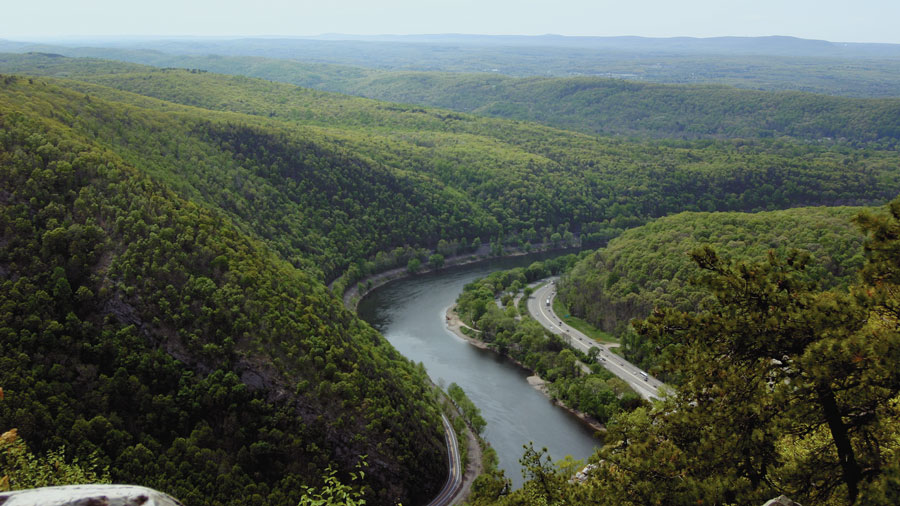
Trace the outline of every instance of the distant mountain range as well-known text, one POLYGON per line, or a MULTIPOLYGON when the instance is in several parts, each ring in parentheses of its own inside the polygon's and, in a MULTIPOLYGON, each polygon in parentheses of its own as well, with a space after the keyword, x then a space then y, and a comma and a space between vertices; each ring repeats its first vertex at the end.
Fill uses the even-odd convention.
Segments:
MULTIPOLYGON (((324 34, 309 37, 92 37, 57 39, 44 39, 38 42, 71 47, 87 45, 101 47, 150 48, 168 52, 189 53, 213 48, 233 54, 249 54, 259 50, 276 48, 280 51, 290 48, 297 50, 315 48, 336 43, 352 46, 360 42, 370 43, 490 46, 558 47, 642 53, 648 52, 689 55, 704 54, 761 55, 831 58, 900 58, 900 44, 839 42, 783 36, 741 37, 675 37, 661 38, 630 36, 600 37, 590 36, 567 36, 551 34, 537 36, 458 34, 377 35, 324 34)), ((0 41, 0 47, 5 44, 17 44, 27 46, 29 42, 0 41)))
POLYGON ((836 42, 787 36, 737 37, 672 37, 662 38, 631 36, 599 37, 589 36, 567 36, 550 34, 535 36, 499 35, 439 34, 407 35, 372 35, 324 34, 319 36, 305 38, 301 40, 354 41, 486 45, 539 46, 602 49, 624 51, 645 52, 649 51, 682 54, 732 54, 831 57, 900 58, 900 44, 836 42))
MULTIPOLYGON (((720 84, 759 90, 792 90, 855 97, 879 98, 900 96, 900 44, 839 43, 779 36, 763 37, 672 38, 463 35, 456 34, 359 36, 334 34, 307 38, 236 38, 200 37, 170 38, 144 37, 112 38, 75 38, 39 41, 0 41, 0 52, 13 53, 35 52, 117 60, 166 67, 194 68, 232 74, 234 61, 225 66, 212 58, 255 58, 281 61, 278 77, 271 77, 257 67, 271 66, 272 62, 250 62, 251 69, 239 73, 316 87, 298 74, 284 75, 288 64, 342 65, 346 68, 318 69, 330 76, 322 78, 334 84, 333 74, 356 77, 372 71, 400 71, 498 74, 516 77, 599 77, 661 83, 696 84, 720 84)), ((344 91, 332 86, 331 91, 344 91)))

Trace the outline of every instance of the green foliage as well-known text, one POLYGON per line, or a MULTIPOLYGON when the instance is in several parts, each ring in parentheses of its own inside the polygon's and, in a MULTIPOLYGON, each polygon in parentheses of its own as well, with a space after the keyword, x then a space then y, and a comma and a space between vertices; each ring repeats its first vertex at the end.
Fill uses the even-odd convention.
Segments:
POLYGON ((439 253, 435 253, 430 256, 428 262, 430 267, 434 269, 440 269, 444 264, 444 256, 439 253))
POLYGON ((451 383, 447 389, 447 393, 454 403, 460 410, 468 423, 475 433, 480 435, 486 427, 486 422, 481 415, 479 410, 466 395, 462 388, 455 383, 451 383))
POLYGON ((573 482, 573 476, 583 468, 583 462, 574 460, 569 456, 554 464, 544 447, 539 451, 534 449, 533 443, 523 446, 525 452, 520 460, 523 475, 526 481, 523 487, 508 494, 490 495, 491 490, 474 489, 471 499, 473 505, 497 504, 507 506, 519 505, 524 506, 538 505, 549 506, 559 506, 569 504, 595 504, 602 496, 591 496, 587 493, 590 489, 582 484, 573 482))
POLYGON ((897 498, 900 413, 900 374, 897 369, 900 334, 896 269, 900 261, 900 200, 893 201, 887 214, 863 213, 857 220, 866 234, 867 259, 859 284, 823 290, 804 273, 812 258, 805 252, 770 253, 764 262, 727 261, 708 247, 695 250, 691 255, 703 273, 699 280, 714 299, 695 312, 660 309, 635 325, 638 333, 664 352, 662 366, 680 381, 676 392, 658 403, 615 415, 608 424, 604 447, 595 455, 583 481, 562 481, 542 454, 528 449, 524 462, 531 478, 521 491, 477 504, 759 504, 782 493, 809 504, 893 504, 897 498))
MULTIPOLYGON (((505 245, 552 243, 601 244, 648 219, 686 210, 755 211, 805 205, 882 203, 899 191, 895 152, 774 140, 625 142, 566 132, 527 123, 488 119, 445 111, 377 102, 242 77, 125 66, 103 75, 92 62, 32 56, 15 67, 46 73, 64 73, 102 86, 70 81, 53 82, 94 98, 95 102, 74 107, 55 94, 30 101, 43 114, 54 113, 79 128, 108 139, 129 162, 165 181, 183 196, 223 210, 243 232, 259 236, 291 262, 308 270, 319 270, 328 282, 342 276, 339 288, 347 287, 380 265, 375 257, 401 247, 432 248, 440 242, 462 244, 467 237, 490 237, 491 253, 501 253, 505 245), (126 112, 131 122, 126 129, 119 121, 126 112), (119 115, 99 114, 110 109, 123 111, 119 115)), ((405 267, 408 257, 389 267, 405 267)))
POLYGON ((333 81, 312 86, 378 99, 446 108, 488 116, 537 122, 560 128, 598 134, 677 139, 787 137, 825 142, 848 142, 858 145, 871 144, 885 147, 896 146, 900 135, 900 99, 851 99, 796 92, 778 93, 736 89, 727 86, 654 84, 595 77, 549 78, 544 77, 514 78, 496 75, 395 72, 374 74, 366 78, 344 79, 338 77, 333 81))
MULTIPOLYGON (((363 490, 354 489, 352 485, 342 483, 337 476, 337 471, 328 466, 322 478, 323 486, 317 487, 302 486, 303 493, 297 506, 364 506, 366 502, 363 490)), ((357 465, 357 470, 349 474, 351 482, 361 481, 366 475, 361 468, 365 466, 364 458, 361 463, 357 465)))
POLYGON ((846 285, 854 280, 856 272, 863 264, 862 235, 850 221, 860 208, 834 208, 802 208, 753 214, 733 213, 684 213, 659 219, 646 225, 628 231, 577 265, 559 281, 559 298, 571 313, 604 330, 622 337, 627 357, 645 368, 652 367, 659 358, 652 348, 628 330, 630 319, 645 317, 656 307, 671 307, 681 310, 695 309, 713 296, 690 281, 702 272, 690 259, 689 252, 703 244, 715 245, 728 259, 763 259, 770 250, 784 254, 793 247, 808 250, 814 259, 804 272, 804 276, 826 288, 846 285))
POLYGON ((861 487, 878 480, 896 448, 896 411, 892 405, 900 392, 900 379, 895 368, 900 337, 896 324, 877 317, 883 310, 865 289, 821 291, 800 275, 810 256, 796 251, 780 258, 771 252, 766 263, 729 263, 707 248, 695 251, 692 256, 707 273, 703 284, 716 298, 715 303, 695 314, 661 309, 636 326, 638 333, 665 351, 663 363, 681 379, 671 411, 657 418, 688 436, 673 441, 679 451, 701 457, 704 464, 688 461, 684 472, 715 501, 756 502, 780 489, 802 502, 857 501, 861 487), (704 475, 715 469, 719 470, 715 485, 704 475))
MULTIPOLYGON (((16 427, 38 455, 66 446, 67 457, 85 462, 94 456, 113 481, 149 485, 193 504, 227 503, 240 496, 247 504, 297 504, 301 484, 314 485, 327 465, 346 473, 355 462, 353 455, 370 455, 373 463, 363 482, 372 503, 415 502, 429 498, 443 481, 445 451, 438 408, 423 372, 398 354, 378 333, 354 317, 316 278, 286 262, 257 238, 246 234, 220 210, 186 200, 99 144, 84 129, 63 127, 53 118, 34 112, 53 100, 61 101, 54 114, 65 114, 65 107, 99 107, 63 90, 19 81, 0 87, 0 303, 0 380, 6 396, 0 407, 0 426, 16 427)), ((129 135, 145 134, 144 143, 154 142, 135 114, 129 135)), ((112 106, 93 110, 98 115, 121 113, 112 106)), ((92 114, 86 112, 78 121, 87 124, 92 114)))
POLYGON ((41 487, 95 483, 110 483, 110 479, 108 469, 100 467, 96 454, 89 455, 83 463, 76 457, 70 462, 66 460, 64 448, 49 450, 42 456, 35 456, 28 448, 25 441, 17 436, 17 431, 14 429, 0 435, 0 491, 16 490, 41 487))
MULTIPOLYGON (((386 71, 308 64, 274 59, 170 56, 165 61, 139 56, 133 60, 164 67, 204 68, 213 72, 250 76, 324 90, 495 117, 537 122, 561 128, 599 134, 681 139, 787 137, 817 141, 895 146, 900 138, 900 101, 895 98, 863 99, 832 97, 807 92, 876 97, 900 96, 896 83, 900 74, 900 64, 885 61, 847 64, 838 73, 820 61, 804 63, 802 72, 783 72, 798 62, 742 58, 755 64, 754 73, 740 73, 743 64, 716 56, 703 62, 678 59, 675 65, 695 69, 700 66, 719 67, 717 77, 710 76, 709 69, 667 79, 652 72, 653 65, 641 64, 641 72, 624 71, 633 78, 640 76, 644 82, 590 76, 556 77, 515 77, 492 74, 386 71), (868 82, 877 66, 887 66, 879 84, 868 82), (852 76, 848 69, 855 67, 859 72, 852 76), (766 92, 761 89, 797 91, 766 92), (653 84, 660 82, 691 84, 653 84)), ((141 70, 137 65, 113 64, 92 60, 79 67, 65 67, 65 59, 34 56, 20 57, 9 55, 1 68, 7 71, 49 72, 75 74, 121 73, 141 70), (36 69, 28 61, 41 61, 43 67, 36 69)), ((669 73, 679 72, 670 60, 663 65, 669 73)))
POLYGON ((562 401, 569 407, 586 413, 602 423, 623 409, 631 409, 641 404, 640 397, 602 367, 596 366, 587 371, 579 364, 579 360, 588 361, 588 356, 572 350, 556 335, 548 332, 536 321, 528 316, 517 320, 518 312, 513 308, 500 309, 494 298, 512 288, 516 291, 526 284, 572 267, 578 255, 567 255, 545 262, 536 262, 528 267, 496 272, 466 285, 457 300, 457 311, 463 320, 479 331, 475 337, 490 345, 492 349, 517 361, 548 382, 551 396, 562 401))
MULTIPOLYGON (((338 289, 384 267, 402 267, 428 259, 425 248, 502 252, 506 246, 530 243, 601 243, 652 218, 683 210, 758 210, 807 204, 872 203, 900 192, 896 152, 773 141, 632 142, 604 139, 528 124, 339 96, 241 77, 130 67, 119 73, 108 64, 56 61, 80 70, 79 81, 0 76, 0 380, 9 396, 0 407, 0 426, 18 427, 38 455, 63 446, 81 460, 95 454, 114 480, 154 486, 192 504, 223 503, 240 496, 248 504, 297 504, 302 485, 321 488, 327 466, 347 475, 357 455, 368 454, 373 464, 363 479, 366 499, 380 504, 425 501, 442 480, 445 452, 438 409, 423 371, 402 358, 376 332, 349 313, 321 282, 336 279, 338 289)), ((514 308, 498 309, 493 297, 573 264, 573 257, 492 276, 466 288, 459 309, 485 340, 552 381, 551 394, 604 420, 634 406, 632 399, 603 373, 583 374, 574 354, 532 321, 517 322, 514 308)), ((815 461, 794 458, 792 471, 814 477, 815 461)))

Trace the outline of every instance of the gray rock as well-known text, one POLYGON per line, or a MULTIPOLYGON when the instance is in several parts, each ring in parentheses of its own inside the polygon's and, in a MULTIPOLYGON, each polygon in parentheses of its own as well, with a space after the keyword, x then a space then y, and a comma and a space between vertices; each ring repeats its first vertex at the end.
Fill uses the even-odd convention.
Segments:
POLYGON ((180 502, 164 493, 144 487, 128 485, 72 485, 68 486, 47 487, 0 493, 0 505, 5 506, 183 506, 180 502))
POLYGON ((800 504, 790 499, 783 495, 779 496, 766 502, 763 506, 801 506, 800 504))

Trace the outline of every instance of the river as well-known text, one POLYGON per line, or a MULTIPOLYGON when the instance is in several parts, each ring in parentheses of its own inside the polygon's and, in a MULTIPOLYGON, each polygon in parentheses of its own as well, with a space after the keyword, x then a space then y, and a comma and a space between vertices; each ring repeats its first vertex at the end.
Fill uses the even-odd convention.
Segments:
POLYGON ((445 310, 455 302, 464 285, 493 271, 527 265, 543 256, 530 255, 493 260, 444 270, 394 282, 376 290, 361 301, 357 313, 385 335, 389 342, 410 360, 423 363, 433 381, 445 387, 453 382, 459 384, 480 410, 488 425, 483 436, 498 453, 501 468, 517 488, 524 482, 518 460, 523 456, 523 446, 531 441, 537 449, 546 447, 555 461, 569 455, 579 459, 587 458, 598 444, 591 430, 569 413, 559 408, 526 382, 528 372, 515 364, 489 351, 476 348, 447 330, 444 323, 445 310))

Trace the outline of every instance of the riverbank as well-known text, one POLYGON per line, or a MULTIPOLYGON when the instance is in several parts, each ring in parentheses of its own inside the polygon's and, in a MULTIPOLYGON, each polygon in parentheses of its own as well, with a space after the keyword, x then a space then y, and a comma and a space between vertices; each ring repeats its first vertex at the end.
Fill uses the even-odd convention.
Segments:
MULTIPOLYGON (((533 370, 511 357, 504 355, 503 356, 524 369, 533 373, 527 378, 528 384, 540 392, 557 406, 567 411, 576 417, 585 425, 597 432, 605 432, 606 428, 598 421, 589 415, 566 405, 557 399, 554 399, 551 395, 546 381, 535 374, 533 370)), ((465 334, 461 329, 465 328, 477 333, 478 331, 464 324, 456 311, 456 303, 446 309, 445 321, 447 329, 473 346, 482 349, 494 350, 486 343, 465 334)))
MULTIPOLYGON (((578 459, 588 459, 599 444, 592 428, 547 401, 546 397, 523 381, 528 374, 513 362, 460 341, 447 331, 445 317, 447 308, 454 303, 465 286, 496 271, 527 267, 535 262, 555 261, 557 252, 501 258, 494 257, 465 266, 448 268, 426 275, 415 275, 387 284, 363 298, 358 307, 360 317, 382 333, 392 346, 415 363, 422 363, 433 380, 441 385, 458 384, 482 412, 488 424, 482 437, 491 444, 485 450, 485 457, 494 450, 497 456, 497 467, 510 479, 512 488, 519 488, 524 482, 519 461, 522 456, 522 446, 533 440, 538 447, 545 447, 555 456, 571 455, 578 459)), ((465 437, 460 433, 459 446, 466 449, 465 437)))
POLYGON ((462 331, 463 327, 472 332, 479 332, 463 323, 456 310, 456 303, 446 309, 445 321, 447 328, 456 335, 470 344, 480 349, 489 349, 488 345, 482 341, 473 338, 462 331))
MULTIPOLYGON (((550 245, 540 244, 529 251, 513 250, 498 256, 491 256, 489 246, 484 244, 474 253, 453 256, 446 258, 443 265, 438 268, 433 268, 424 263, 417 272, 411 274, 406 267, 399 267, 368 276, 361 279, 352 286, 346 289, 342 295, 342 300, 346 308, 356 311, 360 300, 376 289, 394 281, 422 274, 434 272, 453 267, 463 266, 494 259, 518 257, 536 253, 561 252, 572 250, 577 251, 581 249, 581 245, 562 247, 554 247, 550 245), (363 291, 359 291, 359 287, 365 287, 363 291)), ((338 280, 334 280, 329 286, 329 289, 333 289, 338 280)))

